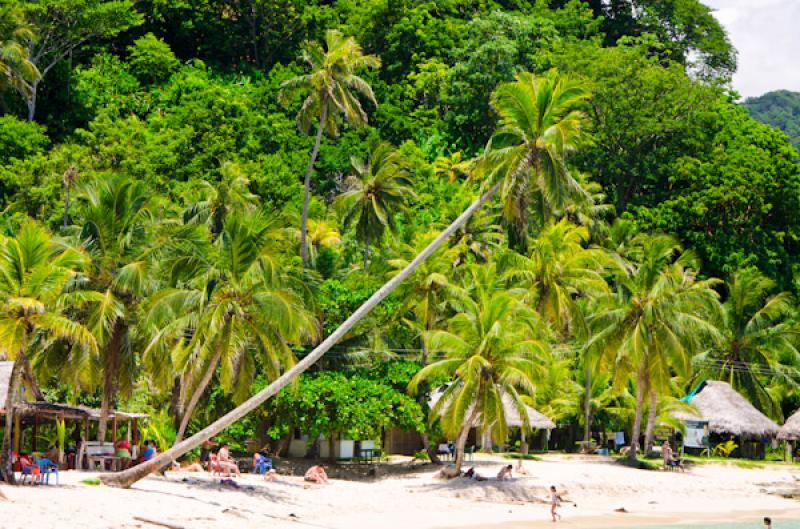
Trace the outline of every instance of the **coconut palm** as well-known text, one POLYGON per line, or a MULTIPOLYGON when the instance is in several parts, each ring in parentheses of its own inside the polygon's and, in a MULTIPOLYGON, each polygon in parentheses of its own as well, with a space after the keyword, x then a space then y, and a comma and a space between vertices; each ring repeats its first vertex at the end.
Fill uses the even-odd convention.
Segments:
POLYGON ((723 306, 724 310, 723 331, 724 339, 720 347, 714 348, 696 359, 702 377, 727 380, 733 387, 743 393, 764 412, 776 418, 781 419, 780 404, 773 399, 768 390, 768 384, 777 381, 788 387, 795 386, 798 372, 795 366, 800 365, 800 354, 797 348, 798 329, 791 317, 793 298, 789 292, 773 293, 776 284, 753 267, 737 271, 727 283, 728 296, 723 306))
MULTIPOLYGON (((126 471, 101 477, 104 483, 114 486, 127 487, 146 476, 154 469, 164 465, 202 443, 257 408, 312 365, 337 343, 361 320, 422 264, 433 253, 462 227, 474 213, 490 200, 502 187, 513 188, 513 181, 517 179, 516 172, 507 170, 510 161, 497 171, 490 168, 492 159, 502 162, 507 159, 490 148, 474 178, 483 178, 486 190, 471 204, 402 270, 384 284, 335 330, 297 364, 238 407, 205 428, 145 464, 139 465, 126 471)), ((547 108, 534 114, 546 116, 548 125, 544 132, 537 145, 547 145, 548 152, 558 169, 546 178, 537 179, 540 190, 550 196, 559 196, 565 193, 564 188, 574 189, 573 181, 567 170, 566 157, 578 144, 584 119, 577 106, 588 95, 574 82, 552 72, 539 81, 529 75, 519 77, 513 84, 524 85, 516 91, 526 91, 530 97, 538 91, 529 84, 548 84, 550 88, 543 91, 544 97, 533 99, 530 105, 547 108), (561 119, 568 119, 569 125, 561 126, 561 119)), ((521 162, 517 167, 529 173, 548 170, 551 165, 537 164, 531 166, 521 162)), ((516 122, 515 113, 507 111, 502 123, 510 124, 516 122)), ((539 147, 534 146, 532 153, 538 152, 539 147)), ((499 97, 497 101, 504 101, 506 97, 499 97)), ((530 191, 517 188, 521 193, 530 191)), ((505 198, 512 198, 507 192, 505 198)))
POLYGON ((719 337, 719 332, 713 323, 720 311, 718 295, 714 288, 718 284, 717 280, 699 280, 696 276, 697 260, 690 252, 682 252, 677 242, 669 236, 658 235, 647 238, 641 246, 644 253, 630 276, 619 278, 616 291, 601 298, 591 320, 594 332, 587 347, 590 352, 614 366, 615 380, 618 386, 626 384, 630 376, 635 376, 636 402, 633 431, 629 460, 635 463, 641 429, 641 417, 645 395, 649 395, 652 409, 656 408, 658 391, 667 387, 673 372, 686 376, 691 371, 691 357, 703 351, 707 344, 719 337))
POLYGON ((255 355, 260 358, 267 377, 276 379, 281 371, 294 365, 294 357, 289 345, 314 337, 316 324, 311 314, 304 308, 303 299, 291 287, 290 268, 274 251, 276 243, 280 242, 280 235, 268 218, 256 213, 233 212, 225 217, 219 234, 207 254, 177 256, 176 262, 185 267, 194 262, 194 270, 183 270, 191 277, 183 288, 170 288, 159 291, 148 300, 144 325, 153 332, 145 356, 154 348, 171 347, 173 363, 189 383, 189 393, 177 434, 178 442, 182 439, 194 411, 218 368, 221 386, 239 401, 246 399, 256 370, 255 355))
POLYGON ((578 148, 586 118, 579 108, 588 95, 581 85, 553 70, 540 77, 526 72, 518 74, 514 82, 500 84, 492 95, 491 104, 501 120, 472 176, 503 183, 500 191, 504 217, 509 226, 509 243, 519 249, 525 249, 531 200, 540 198, 546 205, 548 211, 562 211, 571 202, 588 202, 591 198, 584 190, 565 162, 567 155, 578 148))
POLYGON ((324 49, 318 42, 309 42, 305 46, 299 59, 308 65, 311 72, 282 82, 278 99, 285 105, 300 95, 305 98, 297 116, 298 127, 305 133, 309 132, 313 123, 317 122, 316 136, 304 180, 304 195, 300 229, 301 253, 304 266, 308 263, 306 235, 310 192, 310 180, 324 131, 334 137, 338 132, 337 116, 341 114, 346 122, 356 128, 367 123, 367 116, 357 96, 362 95, 377 105, 372 89, 366 81, 358 76, 358 72, 366 68, 378 68, 381 62, 377 57, 364 54, 360 46, 353 37, 345 37, 337 30, 327 30, 324 49))
POLYGON ((223 221, 227 212, 234 210, 254 211, 258 202, 258 197, 249 191, 250 182, 238 164, 226 161, 221 168, 221 178, 218 184, 214 185, 205 180, 200 182, 200 195, 198 200, 188 205, 184 212, 184 220, 186 224, 201 223, 207 224, 212 234, 216 235, 221 232, 223 221))
POLYGON ((341 217, 343 226, 355 225, 356 237, 364 245, 363 258, 363 269, 367 268, 370 244, 379 245, 386 228, 393 232, 396 228, 395 215, 404 208, 407 197, 414 195, 407 163, 403 156, 389 144, 381 142, 374 148, 366 162, 356 158, 351 158, 351 163, 354 173, 345 180, 346 190, 335 199, 334 206, 341 217))
POLYGON ((149 274, 152 256, 162 247, 152 237, 149 205, 151 194, 142 183, 119 175, 107 175, 86 183, 78 193, 80 226, 80 237, 92 258, 91 266, 87 272, 88 289, 95 292, 96 296, 85 295, 88 309, 87 323, 101 348, 102 384, 101 409, 97 440, 105 441, 108 413, 119 391, 131 389, 135 367, 131 328, 137 302, 156 286, 149 274))
POLYGON ((507 439, 508 429, 502 399, 507 394, 525 422, 528 417, 521 396, 533 394, 547 348, 537 332, 538 315, 522 302, 523 291, 505 289, 493 264, 472 267, 465 275, 464 284, 469 296, 461 302, 463 310, 448 320, 446 330, 429 331, 427 339, 438 358, 415 375, 409 386, 410 391, 416 391, 420 383, 435 378, 448 377, 451 381, 431 410, 431 419, 441 418, 444 432, 455 439, 455 471, 459 473, 463 460, 465 443, 470 429, 476 427, 491 433, 494 440, 499 443, 507 439))
POLYGON ((14 483, 10 454, 13 417, 13 396, 18 393, 23 375, 32 376, 29 360, 29 354, 47 347, 55 341, 65 341, 85 349, 93 354, 97 354, 97 344, 91 333, 82 325, 65 316, 60 301, 65 289, 78 273, 88 265, 88 257, 80 251, 60 244, 50 236, 46 230, 31 221, 22 226, 15 237, 0 237, 0 349, 7 360, 15 360, 4 407, 6 413, 2 452, 2 472, 7 483, 14 483))
POLYGON ((19 8, 12 3, 6 3, 0 7, 0 91, 12 88, 24 94, 32 92, 31 82, 39 78, 40 74, 37 68, 28 58, 28 47, 35 39, 35 35, 31 28, 25 23, 23 14, 19 8))

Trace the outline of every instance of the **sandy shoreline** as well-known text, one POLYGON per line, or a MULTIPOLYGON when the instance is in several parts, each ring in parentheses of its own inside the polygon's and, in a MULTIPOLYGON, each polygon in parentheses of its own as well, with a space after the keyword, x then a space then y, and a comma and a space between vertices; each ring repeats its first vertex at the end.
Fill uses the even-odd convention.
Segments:
MULTIPOLYGON (((143 519, 188 529, 286 527, 312 527, 324 529, 365 529, 377 526, 388 529, 432 529, 486 527, 509 529, 553 527, 546 501, 547 489, 551 484, 566 490, 578 506, 564 505, 562 526, 577 528, 609 528, 648 524, 687 523, 709 521, 754 521, 765 515, 778 519, 800 519, 800 502, 769 493, 800 485, 800 467, 772 465, 761 469, 743 469, 730 465, 702 465, 684 474, 634 470, 612 463, 609 459, 548 456, 543 461, 525 462, 529 475, 510 482, 455 480, 444 482, 434 477, 435 469, 429 466, 369 482, 335 480, 328 486, 306 487, 299 477, 284 477, 280 483, 266 483, 251 474, 239 480, 240 489, 225 488, 206 474, 176 473, 147 478, 128 491, 79 483, 93 474, 62 472, 60 487, 1 487, 10 502, 0 502, 1 526, 8 529, 39 527, 102 529, 157 528, 143 519), (623 506, 627 514, 613 512, 623 506)), ((484 475, 491 476, 508 460, 479 454, 475 466, 484 475)))

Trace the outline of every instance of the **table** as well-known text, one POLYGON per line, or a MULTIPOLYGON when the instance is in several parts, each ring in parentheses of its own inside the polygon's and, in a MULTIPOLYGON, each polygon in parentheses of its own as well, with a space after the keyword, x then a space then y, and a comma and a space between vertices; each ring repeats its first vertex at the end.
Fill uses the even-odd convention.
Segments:
POLYGON ((373 448, 364 448, 359 451, 360 458, 359 456, 360 461, 364 462, 371 463, 377 459, 379 459, 381 455, 381 450, 373 448))

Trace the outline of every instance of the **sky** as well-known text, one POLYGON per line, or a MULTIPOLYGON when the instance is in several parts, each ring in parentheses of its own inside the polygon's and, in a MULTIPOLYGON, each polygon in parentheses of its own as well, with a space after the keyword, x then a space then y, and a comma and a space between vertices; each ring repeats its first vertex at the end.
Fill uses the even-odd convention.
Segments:
POLYGON ((781 89, 800 91, 800 0, 701 0, 713 9, 715 15, 725 28, 732 43, 738 52, 738 70, 733 79, 733 87, 744 97, 758 96, 769 91, 781 89))

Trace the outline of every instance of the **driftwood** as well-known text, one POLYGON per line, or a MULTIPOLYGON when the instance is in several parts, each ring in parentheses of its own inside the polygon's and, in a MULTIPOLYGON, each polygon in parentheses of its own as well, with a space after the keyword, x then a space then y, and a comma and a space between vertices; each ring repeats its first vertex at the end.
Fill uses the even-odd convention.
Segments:
POLYGON ((169 529, 185 529, 184 526, 177 525, 166 522, 158 521, 138 516, 134 516, 133 518, 138 521, 158 526, 165 527, 169 529))

